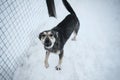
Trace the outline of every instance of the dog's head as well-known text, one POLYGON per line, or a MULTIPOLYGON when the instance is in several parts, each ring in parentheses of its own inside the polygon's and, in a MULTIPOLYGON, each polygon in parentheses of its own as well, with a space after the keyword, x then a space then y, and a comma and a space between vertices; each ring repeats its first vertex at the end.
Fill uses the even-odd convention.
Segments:
POLYGON ((39 38, 43 44, 45 48, 49 48, 48 49, 53 47, 54 43, 55 43, 56 39, 58 36, 58 32, 57 32, 50 30, 48 31, 43 31, 43 32, 39 34, 39 38))

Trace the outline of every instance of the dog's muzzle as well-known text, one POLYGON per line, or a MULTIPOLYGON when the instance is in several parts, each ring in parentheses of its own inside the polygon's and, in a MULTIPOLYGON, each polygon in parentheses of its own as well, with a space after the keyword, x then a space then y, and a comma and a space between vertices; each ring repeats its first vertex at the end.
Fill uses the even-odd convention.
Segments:
POLYGON ((52 44, 49 38, 46 38, 44 44, 45 47, 50 47, 52 44))

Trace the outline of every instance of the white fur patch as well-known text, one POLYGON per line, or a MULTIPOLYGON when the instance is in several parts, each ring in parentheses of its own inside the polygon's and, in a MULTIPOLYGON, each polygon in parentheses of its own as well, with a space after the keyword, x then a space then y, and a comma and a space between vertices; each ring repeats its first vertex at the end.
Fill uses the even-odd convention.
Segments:
POLYGON ((47 36, 41 38, 42 45, 43 44, 44 44, 46 37, 47 36))
POLYGON ((60 54, 60 50, 59 50, 55 53, 59 55, 60 54))
POLYGON ((51 31, 47 33, 48 35, 52 34, 51 31))
POLYGON ((42 33, 46 35, 47 33, 48 32, 44 32, 42 33))

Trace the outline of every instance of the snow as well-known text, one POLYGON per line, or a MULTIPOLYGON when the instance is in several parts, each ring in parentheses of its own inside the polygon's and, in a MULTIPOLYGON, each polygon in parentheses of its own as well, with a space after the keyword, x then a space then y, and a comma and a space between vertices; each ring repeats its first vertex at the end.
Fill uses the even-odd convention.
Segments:
MULTIPOLYGON (((77 41, 72 41, 71 38, 68 41, 65 46, 64 51, 64 55, 63 59, 62 70, 60 71, 56 71, 55 68, 58 62, 58 55, 52 54, 50 55, 49 60, 49 64, 50 66, 47 70, 44 66, 45 51, 42 44, 41 43, 37 37, 35 40, 35 44, 29 49, 27 54, 29 54, 28 58, 26 58, 26 60, 23 66, 19 67, 15 73, 14 78, 14 80, 120 80, 120 52, 120 5, 120 1, 118 0, 73 0, 68 0, 71 5, 75 11, 81 23, 81 27, 79 31, 79 33, 77 37, 77 41)), ((60 2, 57 8, 59 8, 57 15, 57 19, 51 18, 43 24, 41 25, 45 27, 37 30, 36 29, 36 34, 37 34, 45 30, 50 29, 61 21, 68 13, 64 7, 63 8, 62 2, 60 2), (63 12, 58 12, 61 11, 63 12)))

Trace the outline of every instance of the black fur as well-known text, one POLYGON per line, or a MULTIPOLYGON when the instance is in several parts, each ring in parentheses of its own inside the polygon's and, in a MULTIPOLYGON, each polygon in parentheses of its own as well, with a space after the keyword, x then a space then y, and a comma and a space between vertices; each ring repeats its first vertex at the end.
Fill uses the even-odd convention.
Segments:
POLYGON ((63 2, 65 6, 70 13, 71 14, 67 15, 65 19, 55 27, 52 29, 52 31, 57 32, 58 32, 58 35, 60 39, 56 41, 58 42, 56 43, 59 43, 59 47, 58 50, 62 50, 63 49, 66 42, 74 30, 75 31, 77 35, 79 28, 79 21, 75 13, 68 2, 65 0, 63 0, 63 2))
MULTIPOLYGON (((49 49, 49 51, 54 52, 56 52, 58 50, 63 50, 65 44, 68 39, 73 32, 73 31, 77 34, 79 29, 79 25, 80 25, 79 21, 75 13, 68 2, 66 0, 62 0, 66 8, 70 13, 70 14, 66 16, 64 20, 57 25, 57 26, 50 30, 47 31, 52 31, 52 33, 56 34, 57 32, 57 37, 55 34, 56 41, 53 47, 51 48, 53 49, 49 49)), ((42 35, 42 34, 43 33, 39 34, 42 35)), ((41 38, 41 36, 38 37, 41 38)))

